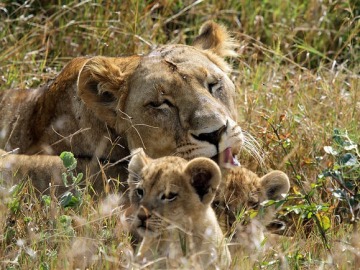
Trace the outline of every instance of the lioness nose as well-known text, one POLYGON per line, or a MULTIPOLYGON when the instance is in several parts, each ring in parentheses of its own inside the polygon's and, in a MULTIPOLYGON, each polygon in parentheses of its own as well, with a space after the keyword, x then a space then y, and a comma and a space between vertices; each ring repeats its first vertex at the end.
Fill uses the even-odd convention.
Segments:
POLYGON ((224 125, 220 128, 219 129, 209 133, 202 133, 198 135, 196 135, 192 134, 193 137, 198 140, 202 141, 206 141, 212 144, 217 145, 219 144, 222 134, 226 131, 227 127, 227 123, 226 125, 224 125))
POLYGON ((152 216, 151 215, 151 214, 149 210, 142 206, 141 207, 137 215, 138 219, 141 221, 145 221, 152 216))

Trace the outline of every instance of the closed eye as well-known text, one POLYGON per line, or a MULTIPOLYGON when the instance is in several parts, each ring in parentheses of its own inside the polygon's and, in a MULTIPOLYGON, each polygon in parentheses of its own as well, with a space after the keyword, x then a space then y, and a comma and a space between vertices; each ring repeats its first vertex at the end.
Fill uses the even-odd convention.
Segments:
POLYGON ((169 100, 165 100, 161 102, 151 102, 150 101, 149 106, 156 109, 168 109, 172 107, 174 107, 174 106, 169 100))
POLYGON ((177 197, 178 194, 173 192, 170 192, 170 193, 166 195, 167 194, 162 194, 160 199, 163 201, 165 201, 169 202, 174 201, 177 197))

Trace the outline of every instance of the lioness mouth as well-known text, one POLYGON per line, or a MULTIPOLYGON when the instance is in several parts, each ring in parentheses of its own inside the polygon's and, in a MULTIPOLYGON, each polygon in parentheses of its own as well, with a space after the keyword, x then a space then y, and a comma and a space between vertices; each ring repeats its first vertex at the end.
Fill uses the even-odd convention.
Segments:
POLYGON ((220 167, 229 168, 236 166, 240 166, 240 164, 236 156, 233 155, 231 147, 228 147, 222 152, 212 158, 214 161, 218 163, 220 167))

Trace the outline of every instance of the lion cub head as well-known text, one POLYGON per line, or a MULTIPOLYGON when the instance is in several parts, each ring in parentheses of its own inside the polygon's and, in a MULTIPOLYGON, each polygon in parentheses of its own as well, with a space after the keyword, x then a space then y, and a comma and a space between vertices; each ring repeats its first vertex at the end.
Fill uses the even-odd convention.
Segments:
POLYGON ((270 200, 279 200, 284 198, 283 196, 289 192, 290 184, 288 176, 283 172, 276 170, 272 171, 264 176, 260 177, 244 167, 233 167, 230 169, 222 169, 223 181, 217 193, 213 206, 223 229, 232 239, 234 250, 238 247, 259 247, 264 237, 263 232, 268 225, 272 223, 277 210, 274 205, 268 206, 263 205, 264 202, 270 200))
POLYGON ((177 257, 192 256, 198 253, 203 266, 215 263, 212 255, 215 250, 218 255, 216 261, 221 262, 230 261, 229 253, 226 246, 222 244, 224 238, 211 205, 214 198, 221 179, 221 173, 219 167, 211 160, 207 158, 198 158, 188 161, 179 157, 169 156, 157 159, 150 159, 142 149, 136 151, 129 164, 129 175, 128 182, 130 189, 130 199, 134 212, 132 226, 143 238, 138 251, 138 258, 149 260, 160 257, 168 258, 165 264, 175 266, 177 257))

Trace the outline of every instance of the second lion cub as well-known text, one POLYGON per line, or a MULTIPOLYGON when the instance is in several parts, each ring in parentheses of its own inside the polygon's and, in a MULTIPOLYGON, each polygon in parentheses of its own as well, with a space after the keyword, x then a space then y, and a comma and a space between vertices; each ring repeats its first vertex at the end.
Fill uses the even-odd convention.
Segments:
POLYGON ((157 159, 150 159, 141 148, 135 152, 129 164, 129 176, 128 181, 130 189, 130 200, 134 210, 132 218, 132 226, 143 239, 137 253, 137 259, 142 263, 161 262, 156 266, 163 267, 184 267, 197 265, 203 269, 214 267, 225 267, 229 265, 231 260, 229 251, 226 245, 223 234, 211 205, 221 180, 221 173, 219 167, 211 160, 207 158, 196 158, 190 161, 178 157, 170 156, 157 159))

